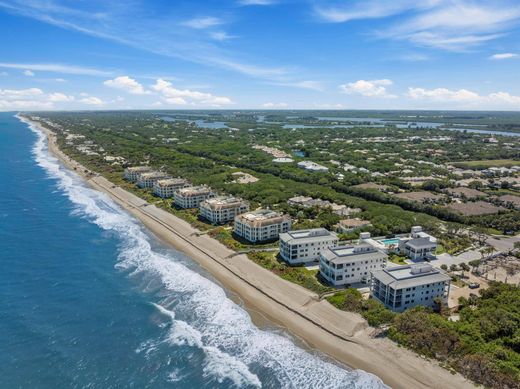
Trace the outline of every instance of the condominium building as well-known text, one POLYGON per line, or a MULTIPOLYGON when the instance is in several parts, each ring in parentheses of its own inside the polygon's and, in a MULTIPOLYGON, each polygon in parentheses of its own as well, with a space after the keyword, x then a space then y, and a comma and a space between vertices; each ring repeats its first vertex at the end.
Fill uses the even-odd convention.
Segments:
POLYGON ((291 218, 287 215, 275 211, 262 209, 242 214, 235 217, 234 232, 239 236, 253 243, 274 240, 278 238, 279 234, 289 231, 291 227, 291 218))
POLYGON ((168 174, 163 172, 153 171, 151 172, 147 172, 139 174, 137 180, 137 185, 141 188, 152 188, 156 181, 164 179, 169 178, 168 174))
POLYGON ((426 263, 394 267, 372 272, 371 291, 372 296, 384 304, 388 308, 399 312, 409 308, 421 305, 434 308, 438 301, 445 303, 448 297, 451 279, 448 275, 426 263))
POLYGON ((291 231, 279 234, 279 238, 280 256, 286 261, 291 264, 297 264, 314 261, 318 259, 322 251, 328 248, 337 246, 339 240, 336 234, 323 228, 314 229, 291 231))
POLYGON ((134 167, 129 167, 125 169, 124 174, 124 178, 129 181, 134 182, 136 182, 139 177, 140 174, 145 173, 151 172, 153 170, 151 167, 147 166, 136 166, 134 167))
POLYGON ((179 189, 191 186, 191 185, 187 180, 180 178, 170 178, 168 179, 162 179, 155 182, 153 186, 153 190, 154 194, 162 198, 169 198, 173 197, 175 192, 179 189))
POLYGON ((249 203, 241 199, 230 196, 217 196, 217 197, 206 199, 200 203, 200 215, 213 224, 222 224, 234 220, 236 216, 249 211, 249 203))
POLYGON ((329 248, 323 251, 320 256, 320 263, 319 268, 321 276, 330 283, 335 286, 358 283, 365 283, 369 281, 371 276, 371 272, 382 269, 386 267, 388 257, 387 254, 366 243, 360 243, 362 244, 335 247, 329 248))
POLYGON ((174 204, 182 208, 198 208, 201 202, 216 195, 213 192, 209 187, 205 185, 200 186, 193 186, 182 188, 174 192, 174 204))
POLYGON ((412 227, 410 235, 407 237, 403 237, 399 239, 399 251, 413 260, 419 260, 431 258, 435 257, 435 252, 437 248, 437 239, 423 231, 421 225, 412 227))

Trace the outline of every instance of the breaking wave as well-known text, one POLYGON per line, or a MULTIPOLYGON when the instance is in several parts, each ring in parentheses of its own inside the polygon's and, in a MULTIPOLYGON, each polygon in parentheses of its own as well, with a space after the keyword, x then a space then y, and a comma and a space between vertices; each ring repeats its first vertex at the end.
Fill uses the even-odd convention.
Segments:
MULTIPOLYGON (((118 261, 116 267, 138 281, 144 290, 152 285, 158 285, 157 301, 153 302, 155 312, 164 319, 165 323, 161 339, 148 339, 135 352, 145 354, 154 353, 159 345, 171 347, 171 354, 175 354, 176 348, 187 347, 203 352, 202 375, 216 383, 226 383, 238 387, 325 388, 383 388, 387 387, 375 376, 360 370, 349 370, 317 354, 297 346, 288 334, 275 330, 261 330, 254 325, 247 311, 229 299, 222 287, 197 272, 186 257, 176 251, 159 247, 139 222, 123 210, 105 194, 89 187, 78 175, 67 169, 48 151, 46 137, 38 128, 27 123, 38 138, 32 150, 35 160, 46 172, 49 177, 55 179, 59 190, 65 194, 74 205, 74 216, 85 218, 109 233, 115 234, 120 242, 118 261)), ((183 377, 178 370, 172 370, 169 375, 169 382, 181 382, 183 377)))

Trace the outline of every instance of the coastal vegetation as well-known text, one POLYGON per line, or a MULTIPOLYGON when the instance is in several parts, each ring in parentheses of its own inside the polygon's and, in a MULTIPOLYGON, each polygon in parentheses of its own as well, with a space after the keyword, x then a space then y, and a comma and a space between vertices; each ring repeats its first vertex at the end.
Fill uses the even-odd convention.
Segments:
POLYGON ((461 298, 457 320, 449 320, 450 313, 440 306, 440 312, 434 312, 422 307, 413 308, 398 314, 392 312, 376 301, 363 299, 360 293, 354 289, 342 290, 326 299, 337 308, 359 313, 373 326, 383 325, 389 338, 427 357, 437 359, 449 368, 459 372, 475 382, 491 388, 511 389, 520 387, 520 287, 502 283, 492 282, 488 289, 479 291, 480 296, 475 295, 469 299, 461 298))

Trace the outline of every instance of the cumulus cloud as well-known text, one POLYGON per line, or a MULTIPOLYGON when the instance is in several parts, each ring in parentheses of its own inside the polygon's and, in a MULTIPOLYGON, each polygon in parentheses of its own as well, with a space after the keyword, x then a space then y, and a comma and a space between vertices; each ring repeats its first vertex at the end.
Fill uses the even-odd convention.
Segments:
POLYGON ((33 109, 36 110, 46 110, 54 108, 53 102, 44 101, 28 100, 8 100, 0 99, 0 111, 23 110, 33 109))
POLYGON ((92 96, 88 96, 90 97, 85 97, 79 101, 81 102, 81 103, 94 106, 100 106, 104 104, 104 103, 100 98, 92 96))
POLYGON ((227 97, 221 96, 215 96, 209 93, 191 90, 189 89, 178 89, 173 86, 171 82, 166 81, 162 79, 158 79, 152 87, 153 90, 161 94, 166 102, 171 104, 182 105, 190 103, 195 103, 214 106, 220 106, 232 104, 232 100, 227 97))
POLYGON ((56 93, 52 93, 48 95, 48 100, 54 102, 70 102, 75 100, 74 96, 67 95, 63 93, 57 92, 56 93))
POLYGON ((518 57, 518 54, 512 53, 498 53, 491 56, 490 55, 490 59, 495 60, 511 59, 512 58, 518 57))
POLYGON ((37 88, 28 88, 26 89, 16 89, 18 90, 10 89, 0 89, 0 97, 3 97, 9 99, 23 98, 27 98, 39 96, 43 95, 44 93, 41 89, 37 88))
POLYGON ((390 79, 380 79, 378 80, 360 80, 341 85, 340 86, 340 90, 348 94, 356 94, 361 95, 367 97, 390 98, 395 98, 396 96, 388 93, 386 87, 392 85, 393 83, 390 79))
POLYGON ((272 102, 268 102, 261 105, 265 108, 285 108, 289 105, 286 103, 282 102, 276 103, 272 102))
POLYGON ((485 95, 480 95, 479 93, 465 89, 453 90, 446 88, 427 89, 421 88, 416 88, 410 87, 405 96, 413 100, 429 101, 439 103, 455 103, 467 107, 483 109, 501 108, 504 109, 520 109, 520 96, 516 96, 506 92, 495 92, 485 95))
POLYGON ((214 32, 211 32, 210 35, 211 38, 217 41, 226 41, 235 38, 235 36, 230 35, 224 31, 218 31, 214 32))
POLYGON ((35 76, 35 73, 30 70, 24 70, 23 73, 25 76, 31 77, 35 76))
POLYGON ((127 92, 131 94, 141 95, 150 93, 145 90, 143 86, 134 79, 133 79, 128 76, 120 76, 113 79, 104 81, 103 84, 106 86, 116 89, 122 90, 127 92))

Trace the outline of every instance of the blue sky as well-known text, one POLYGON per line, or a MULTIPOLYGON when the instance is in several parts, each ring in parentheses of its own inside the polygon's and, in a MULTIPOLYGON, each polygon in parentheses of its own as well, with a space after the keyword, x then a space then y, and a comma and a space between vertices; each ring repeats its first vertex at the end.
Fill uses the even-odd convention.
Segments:
POLYGON ((237 109, 286 108, 313 109, 463 109, 520 110, 520 0, 481 1, 477 0, 363 0, 266 0, 192 1, 0 0, 1 51, 0 62, 0 110, 47 109, 190 109, 213 108, 237 109))

